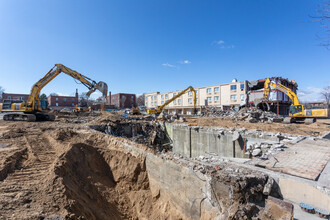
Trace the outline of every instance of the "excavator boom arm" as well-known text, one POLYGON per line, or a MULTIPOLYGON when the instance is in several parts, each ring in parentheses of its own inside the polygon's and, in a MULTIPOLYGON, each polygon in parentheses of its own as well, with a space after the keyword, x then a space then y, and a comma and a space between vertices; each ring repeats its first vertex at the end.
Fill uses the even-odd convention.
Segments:
POLYGON ((27 105, 26 105, 28 109, 33 110, 37 109, 36 102, 42 89, 43 88, 58 75, 62 72, 78 80, 89 89, 89 91, 86 96, 88 96, 97 89, 102 92, 104 98, 107 94, 107 84, 103 82, 96 83, 96 82, 81 74, 76 71, 69 68, 61 64, 55 64, 55 66, 41 79, 36 83, 33 86, 29 97, 27 101, 27 105))
POLYGON ((277 89, 285 94, 292 100, 294 106, 295 105, 300 105, 297 95, 289 88, 279 83, 276 83, 276 84, 272 82, 271 81, 268 77, 265 82, 264 89, 264 96, 267 100, 270 92, 270 86, 271 86, 277 89))
POLYGON ((194 110, 196 107, 196 90, 191 86, 189 86, 189 87, 184 90, 183 90, 175 96, 167 101, 162 105, 159 108, 160 111, 164 110, 162 109, 164 108, 169 104, 189 90, 192 92, 193 92, 194 96, 193 102, 194 106, 194 110))

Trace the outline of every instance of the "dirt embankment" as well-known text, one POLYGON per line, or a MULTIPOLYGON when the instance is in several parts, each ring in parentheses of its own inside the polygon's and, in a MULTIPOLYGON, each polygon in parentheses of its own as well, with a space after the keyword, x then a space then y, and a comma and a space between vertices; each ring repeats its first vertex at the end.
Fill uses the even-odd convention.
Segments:
MULTIPOLYGON (((174 216, 181 218, 177 213, 165 212, 160 211, 159 207, 163 207, 160 200, 151 196, 148 177, 145 164, 145 157, 134 155, 122 149, 116 149, 116 142, 108 143, 108 135, 89 130, 79 129, 47 123, 28 123, 24 124, 12 123, 9 127, 9 131, 4 134, 1 140, 10 142, 13 149, 0 156, 0 171, 1 175, 0 186, 1 197, 0 202, 0 219, 37 219, 50 218, 79 219, 150 219, 169 218, 174 216)), ((152 152, 151 148, 141 145, 144 150, 152 152)))
POLYGON ((301 123, 284 124, 282 123, 251 123, 242 121, 238 122, 233 121, 229 119, 213 118, 187 118, 187 123, 197 123, 198 126, 215 126, 227 128, 245 128, 249 130, 253 130, 254 129, 277 133, 279 132, 284 133, 300 135, 306 135, 319 136, 324 134, 330 130, 330 119, 320 119, 315 123, 308 125, 301 123))

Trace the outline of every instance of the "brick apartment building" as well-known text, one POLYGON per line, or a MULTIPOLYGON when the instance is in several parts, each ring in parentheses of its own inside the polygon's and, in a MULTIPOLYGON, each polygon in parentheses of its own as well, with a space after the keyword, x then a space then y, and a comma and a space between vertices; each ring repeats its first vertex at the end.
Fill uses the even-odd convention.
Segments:
POLYGON ((2 100, 0 100, 0 101, 7 100, 15 100, 24 101, 26 102, 28 100, 29 94, 19 94, 7 93, 3 93, 2 96, 2 100))
POLYGON ((120 93, 112 95, 111 94, 110 92, 109 95, 107 98, 107 103, 108 105, 112 105, 116 107, 117 109, 121 109, 128 108, 136 107, 136 96, 137 95, 133 94, 120 93))
POLYGON ((50 95, 48 98, 48 107, 52 109, 59 110, 65 108, 74 108, 78 103, 78 92, 76 89, 76 93, 75 96, 56 96, 50 95))

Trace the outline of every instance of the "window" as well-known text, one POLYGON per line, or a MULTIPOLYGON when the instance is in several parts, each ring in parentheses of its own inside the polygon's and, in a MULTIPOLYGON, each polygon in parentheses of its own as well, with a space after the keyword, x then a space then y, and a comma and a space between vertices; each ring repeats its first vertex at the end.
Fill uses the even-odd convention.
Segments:
POLYGON ((168 99, 168 94, 165 94, 165 99, 168 99))
POLYGON ((290 112, 289 110, 290 114, 294 114, 297 113, 302 112, 302 106, 300 105, 294 105, 290 106, 290 112))
POLYGON ((198 98, 196 98, 196 103, 198 103, 198 98))
POLYGON ((164 101, 161 101, 161 104, 164 104, 164 101))
POLYGON ((164 99, 164 95, 161 95, 161 99, 164 99))
POLYGON ((240 89, 243 90, 244 90, 244 84, 240 84, 240 89))
POLYGON ((154 96, 155 101, 157 98, 157 96, 154 96))
POLYGON ((219 100, 219 96, 214 96, 214 102, 218 102, 219 100))
POLYGON ((134 99, 134 96, 132 94, 131 99, 134 99))
POLYGON ((214 89, 214 93, 218 93, 219 91, 219 87, 215 87, 214 89))
POLYGON ((189 104, 192 104, 192 98, 189 98, 188 101, 189 104))
POLYGON ((207 88, 207 90, 206 90, 209 95, 211 92, 211 88, 207 88))
POLYGON ((209 103, 213 102, 212 101, 212 97, 207 97, 208 104, 209 103))
POLYGON ((7 99, 11 100, 11 95, 10 97, 9 95, 7 99))
POLYGON ((175 93, 174 92, 173 97, 177 95, 177 93, 175 93))
POLYGON ((231 99, 232 101, 236 101, 237 98, 236 95, 231 95, 231 99))
POLYGON ((153 96, 151 96, 151 100, 153 100, 153 96))
POLYGON ((244 101, 245 100, 245 96, 246 95, 242 94, 240 96, 241 101, 244 101))
POLYGON ((58 106, 58 103, 56 103, 56 106, 58 106))
POLYGON ((178 102, 178 104, 181 104, 181 99, 179 99, 178 102))
POLYGON ((74 106, 74 103, 72 103, 72 106, 74 106))
POLYGON ((198 94, 198 90, 196 90, 196 96, 198 94))
POLYGON ((146 97, 145 99, 146 103, 148 101, 148 97, 146 97))
POLYGON ((20 97, 20 101, 24 101, 24 97, 20 97))
POLYGON ((174 105, 176 105, 176 100, 173 101, 174 105))
POLYGON ((237 88, 237 86, 236 85, 232 85, 230 86, 231 90, 236 90, 237 88))
POLYGON ((191 90, 190 92, 189 90, 188 95, 191 96, 192 94, 191 90))
POLYGON ((145 102, 145 105, 148 106, 148 102, 145 102))
POLYGON ((56 98, 56 101, 58 101, 58 98, 56 98))
POLYGON ((65 98, 63 98, 63 101, 66 102, 68 100, 65 98))
POLYGON ((73 97, 72 99, 73 103, 75 100, 73 97))

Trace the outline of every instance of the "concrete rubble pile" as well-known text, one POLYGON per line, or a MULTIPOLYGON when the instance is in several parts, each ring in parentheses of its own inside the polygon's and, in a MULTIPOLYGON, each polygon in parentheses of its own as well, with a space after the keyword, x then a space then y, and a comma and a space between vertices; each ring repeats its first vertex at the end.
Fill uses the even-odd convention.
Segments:
POLYGON ((208 107, 204 109, 203 110, 201 116, 204 117, 225 117, 233 115, 235 113, 234 110, 222 110, 221 108, 217 107, 208 107))
POLYGON ((272 112, 266 111, 261 110, 254 107, 248 107, 250 108, 244 107, 246 108, 243 108, 237 112, 230 116, 231 119, 237 121, 246 121, 251 123, 262 122, 281 122, 283 119, 283 117, 276 114, 272 112))
POLYGON ((159 150, 166 150, 170 149, 171 141, 166 131, 161 123, 156 121, 150 121, 149 117, 144 120, 146 118, 124 117, 119 114, 109 114, 105 116, 91 122, 90 128, 111 135, 119 137, 124 137, 129 139, 137 143, 144 144, 152 148, 159 150))
POLYGON ((256 144, 249 145, 247 146, 245 155, 246 154, 255 157, 259 157, 262 159, 269 159, 267 158, 271 155, 274 155, 279 152, 282 151, 284 151, 287 147, 283 144, 279 143, 279 144, 258 143, 254 143, 256 144))
POLYGON ((159 116, 158 115, 157 120, 159 120, 169 122, 186 122, 186 118, 181 116, 178 114, 170 115, 166 113, 162 112, 161 112, 159 116))
POLYGON ((234 121, 246 121, 251 123, 264 122, 281 122, 283 121, 283 117, 276 114, 275 113, 261 110, 254 107, 245 107, 236 112, 237 111, 231 110, 222 110, 219 108, 211 107, 213 108, 208 108, 203 112, 202 116, 205 117, 218 117, 226 119, 230 119, 234 121))

